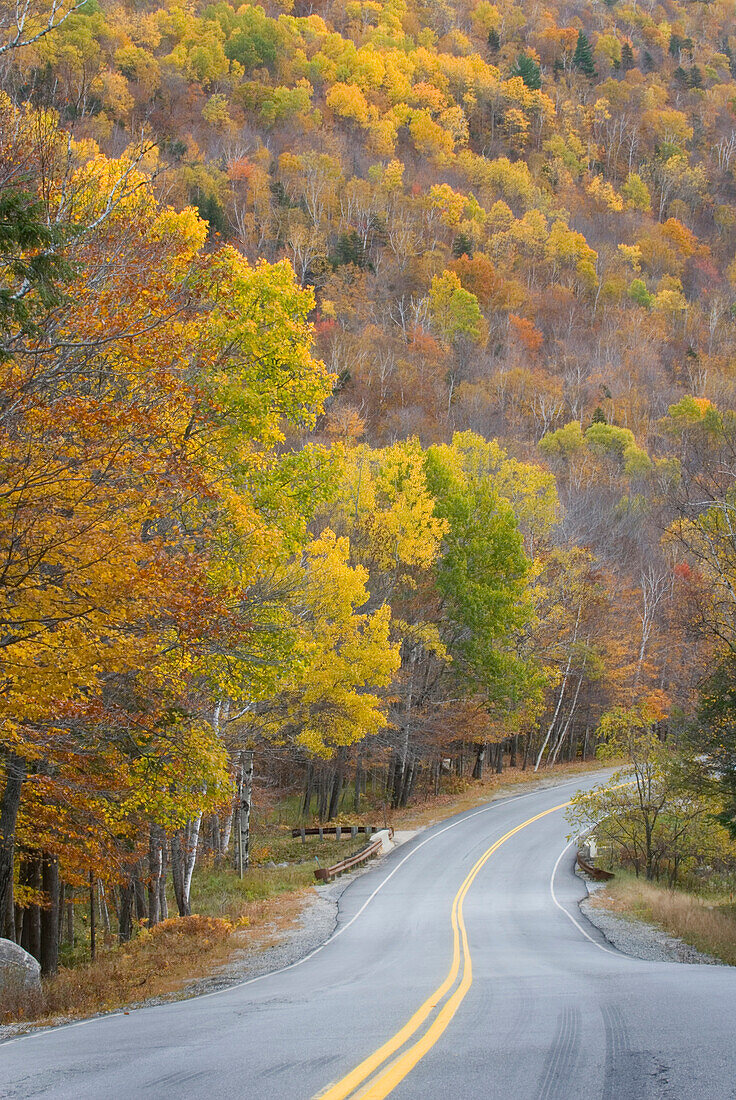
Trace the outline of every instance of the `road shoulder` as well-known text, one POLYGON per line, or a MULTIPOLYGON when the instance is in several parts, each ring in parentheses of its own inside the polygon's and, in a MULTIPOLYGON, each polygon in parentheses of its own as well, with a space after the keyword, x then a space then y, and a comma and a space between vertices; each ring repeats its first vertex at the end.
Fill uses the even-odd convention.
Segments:
POLYGON ((690 964, 724 965, 720 960, 697 950, 682 940, 669 935, 655 925, 634 918, 624 917, 605 905, 603 898, 598 896, 600 884, 586 882, 589 894, 578 903, 584 917, 600 931, 612 946, 623 953, 635 958, 650 961, 674 962, 690 964))

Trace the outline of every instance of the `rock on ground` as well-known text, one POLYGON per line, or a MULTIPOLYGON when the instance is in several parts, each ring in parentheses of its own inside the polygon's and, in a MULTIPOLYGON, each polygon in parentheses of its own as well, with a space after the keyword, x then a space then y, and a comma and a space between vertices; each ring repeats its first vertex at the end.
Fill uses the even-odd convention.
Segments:
POLYGON ((13 993, 32 993, 39 992, 41 988, 40 975, 40 966, 37 960, 22 948, 11 940, 0 938, 0 992, 5 996, 11 989, 13 993))

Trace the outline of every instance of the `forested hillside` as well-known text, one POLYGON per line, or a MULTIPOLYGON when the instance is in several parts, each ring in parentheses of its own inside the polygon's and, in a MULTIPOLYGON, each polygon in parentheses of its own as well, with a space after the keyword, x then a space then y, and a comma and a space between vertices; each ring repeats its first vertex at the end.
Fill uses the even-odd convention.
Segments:
POLYGON ((89 0, 75 7, 31 5, 5 18, 0 46, 0 583, 2 587, 0 929, 56 967, 58 904, 92 882, 114 899, 123 940, 138 919, 160 919, 168 865, 183 915, 199 850, 226 860, 255 751, 256 788, 299 790, 305 816, 386 803, 397 807, 487 766, 533 767, 592 755, 606 730, 628 728, 718 759, 721 821, 733 829, 736 801, 736 594, 736 31, 731 0, 531 4, 530 0, 353 0, 248 4, 89 0))

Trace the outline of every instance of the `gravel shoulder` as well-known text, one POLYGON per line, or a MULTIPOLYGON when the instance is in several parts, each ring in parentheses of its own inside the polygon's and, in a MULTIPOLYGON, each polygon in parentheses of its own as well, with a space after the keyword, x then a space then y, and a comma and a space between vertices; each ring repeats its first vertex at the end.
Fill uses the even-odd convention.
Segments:
MULTIPOLYGON (((285 928, 273 930, 278 941, 264 948, 261 943, 239 950, 227 964, 205 978, 188 984, 175 995, 177 999, 214 991, 244 982, 292 965, 309 955, 324 943, 337 927, 340 897, 354 880, 375 866, 375 861, 364 865, 329 884, 313 886, 307 895, 296 922, 285 928)), ((394 848, 413 838, 419 830, 397 830, 394 835, 394 848)))
POLYGON ((589 895, 580 902, 580 910, 587 919, 602 932, 606 939, 618 950, 633 957, 650 961, 665 961, 691 964, 724 965, 719 959, 703 953, 681 940, 669 935, 656 926, 639 920, 626 918, 601 905, 594 893, 603 885, 585 880, 589 895))

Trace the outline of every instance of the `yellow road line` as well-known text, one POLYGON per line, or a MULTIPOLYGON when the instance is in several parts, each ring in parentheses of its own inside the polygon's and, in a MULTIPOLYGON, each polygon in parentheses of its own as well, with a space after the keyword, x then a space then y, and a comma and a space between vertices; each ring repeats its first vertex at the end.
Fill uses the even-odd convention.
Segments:
POLYGON ((439 1039, 453 1018, 472 983, 472 964, 463 913, 463 905, 466 894, 481 869, 494 853, 511 837, 532 823, 569 805, 565 802, 532 817, 510 830, 486 850, 466 876, 453 901, 451 912, 453 935, 453 953, 451 966, 445 979, 395 1035, 342 1079, 319 1094, 321 1100, 344 1100, 351 1095, 357 1100, 383 1100, 407 1075, 439 1039), (449 993, 458 976, 461 960, 463 965, 461 980, 452 994, 448 998, 424 1034, 404 1052, 387 1065, 373 1080, 356 1092, 366 1079, 389 1060, 417 1031, 431 1013, 449 993))

